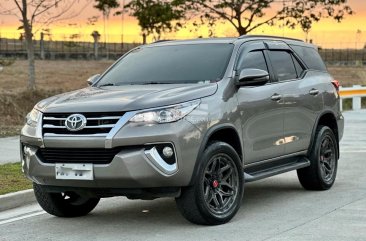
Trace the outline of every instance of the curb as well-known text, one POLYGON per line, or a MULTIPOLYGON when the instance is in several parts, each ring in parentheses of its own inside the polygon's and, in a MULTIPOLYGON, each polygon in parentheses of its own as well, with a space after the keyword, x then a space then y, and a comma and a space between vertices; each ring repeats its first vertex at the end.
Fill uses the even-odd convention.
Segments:
POLYGON ((29 189, 27 190, 21 191, 7 194, 3 195, 0 195, 0 212, 3 211, 15 208, 29 204, 36 202, 36 199, 34 195, 33 189, 29 189))

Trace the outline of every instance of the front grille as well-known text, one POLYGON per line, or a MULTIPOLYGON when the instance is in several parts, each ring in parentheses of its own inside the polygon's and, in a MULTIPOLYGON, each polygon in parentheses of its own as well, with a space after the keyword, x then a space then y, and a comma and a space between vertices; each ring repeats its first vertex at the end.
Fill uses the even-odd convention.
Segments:
POLYGON ((65 121, 67 117, 75 113, 45 113, 43 116, 43 136, 52 135, 95 135, 106 136, 124 114, 125 113, 119 112, 117 113, 77 113, 83 115, 87 118, 87 123, 85 127, 81 130, 77 131, 69 131, 65 125, 65 121))
POLYGON ((82 163, 105 164, 109 164, 113 159, 121 150, 121 148, 106 149, 100 148, 96 148, 92 149, 88 148, 40 148, 37 153, 38 157, 40 158, 42 162, 47 163, 82 163))

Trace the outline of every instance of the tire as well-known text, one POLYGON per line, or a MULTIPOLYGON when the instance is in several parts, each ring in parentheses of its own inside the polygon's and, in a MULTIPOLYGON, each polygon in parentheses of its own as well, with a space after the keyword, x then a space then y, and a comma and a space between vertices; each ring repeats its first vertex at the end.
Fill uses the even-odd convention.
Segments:
POLYGON ((335 181, 337 172, 338 160, 338 145, 337 141, 333 132, 329 127, 325 126, 319 126, 316 131, 314 143, 310 152, 309 159, 311 164, 308 167, 297 170, 298 179, 303 187, 308 190, 326 190, 330 189, 333 185, 335 181))
POLYGON ((95 208, 100 200, 99 198, 88 198, 82 197, 73 192, 57 193, 52 193, 46 192, 42 186, 35 183, 33 183, 33 187, 36 198, 39 204, 43 209, 43 210, 52 215, 59 217, 74 217, 85 216, 95 208))
POLYGON ((176 198, 176 202, 178 209, 185 218, 192 223, 204 225, 217 225, 226 223, 231 220, 240 208, 244 191, 244 178, 241 160, 233 147, 226 143, 222 142, 212 142, 205 150, 202 156, 197 175, 192 186, 183 188, 180 197, 176 198))

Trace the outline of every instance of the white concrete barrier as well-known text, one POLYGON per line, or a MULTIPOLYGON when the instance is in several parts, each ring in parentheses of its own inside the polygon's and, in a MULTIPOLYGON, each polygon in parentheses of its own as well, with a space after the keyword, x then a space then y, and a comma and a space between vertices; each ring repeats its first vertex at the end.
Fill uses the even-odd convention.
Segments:
POLYGON ((343 103, 342 103, 344 99, 348 99, 351 98, 352 100, 352 109, 355 110, 360 110, 362 107, 361 103, 361 99, 362 97, 366 97, 366 87, 362 87, 361 85, 353 85, 353 87, 349 87, 343 88, 345 87, 340 87, 340 91, 341 103, 340 107, 342 111, 343 109, 343 103))
POLYGON ((11 209, 26 205, 31 204, 36 202, 36 200, 33 189, 30 189, 22 191, 7 194, 3 195, 0 195, 0 212, 11 209))

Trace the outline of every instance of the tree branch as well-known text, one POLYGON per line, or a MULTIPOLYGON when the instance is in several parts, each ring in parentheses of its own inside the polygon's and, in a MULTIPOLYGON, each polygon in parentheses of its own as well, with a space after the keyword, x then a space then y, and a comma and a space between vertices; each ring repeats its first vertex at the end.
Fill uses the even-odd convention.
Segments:
POLYGON ((239 27, 231 20, 234 19, 229 17, 224 13, 226 12, 221 12, 205 3, 198 3, 201 5, 205 7, 211 11, 212 12, 227 20, 228 21, 236 28, 239 27))
POLYGON ((257 28, 261 26, 269 23, 274 20, 278 18, 278 14, 276 14, 276 15, 269 19, 263 22, 259 23, 248 29, 247 28, 247 32, 250 32, 257 28))
POLYGON ((58 5, 58 3, 62 2, 64 0, 57 0, 53 3, 55 4, 52 4, 45 8, 41 11, 37 13, 35 11, 35 17, 36 17, 42 14, 52 8, 58 5))
POLYGON ((73 15, 71 15, 60 18, 63 15, 71 9, 75 3, 75 1, 72 1, 69 5, 62 9, 59 14, 53 16, 44 21, 37 21, 38 24, 41 24, 35 32, 36 32, 40 31, 38 30, 53 23, 57 21, 61 21, 70 19, 75 17, 81 14, 81 13, 87 6, 91 4, 91 1, 87 1, 85 5, 83 5, 78 12, 74 13, 69 13, 73 15))
POLYGON ((45 0, 41 0, 36 6, 33 12, 31 19, 31 23, 35 22, 34 21, 34 18, 37 16, 35 15, 38 10, 43 4, 45 0))
POLYGON ((20 12, 23 12, 23 10, 17 0, 13 0, 20 12))

